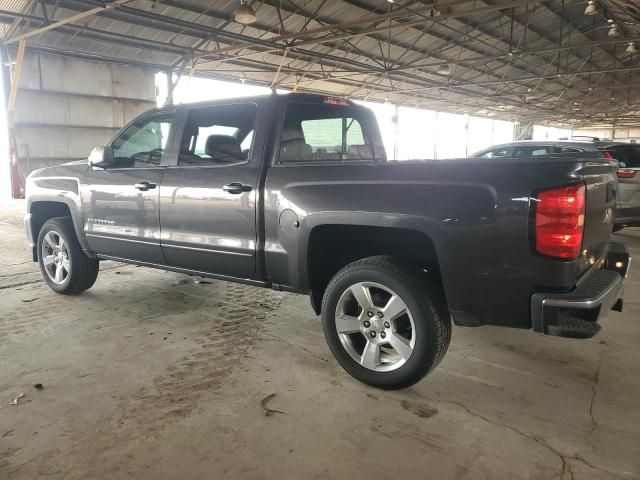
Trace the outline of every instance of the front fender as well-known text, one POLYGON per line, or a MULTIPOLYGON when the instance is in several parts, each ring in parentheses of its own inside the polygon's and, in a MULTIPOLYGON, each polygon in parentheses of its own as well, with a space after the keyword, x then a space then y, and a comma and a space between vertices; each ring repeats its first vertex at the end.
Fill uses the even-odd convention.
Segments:
POLYGON ((52 203, 65 205, 69 210, 73 223, 76 236, 81 247, 86 254, 92 258, 96 256, 90 249, 86 241, 84 234, 84 221, 81 200, 79 194, 79 181, 77 177, 61 176, 36 176, 32 175, 27 178, 26 184, 27 216, 24 223, 29 223, 30 233, 27 229, 27 237, 31 236, 31 242, 36 243, 39 228, 34 222, 35 220, 32 214, 33 206, 38 203, 52 203))

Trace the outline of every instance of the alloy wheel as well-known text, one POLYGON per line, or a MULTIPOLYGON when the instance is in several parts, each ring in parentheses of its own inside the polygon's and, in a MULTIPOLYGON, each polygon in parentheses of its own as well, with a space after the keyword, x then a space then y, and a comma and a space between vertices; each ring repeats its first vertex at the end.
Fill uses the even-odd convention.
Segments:
POLYGON ((388 287, 372 282, 359 282, 346 289, 338 299, 335 315, 335 324, 339 339, 346 352, 363 367, 376 372, 388 372, 396 370, 406 363, 412 355, 415 345, 415 323, 409 308, 399 295, 388 287))
POLYGON ((60 234, 54 231, 49 231, 43 238, 41 248, 41 256, 44 269, 50 280, 59 285, 63 284, 69 276, 71 269, 70 262, 70 257, 66 243, 60 234))

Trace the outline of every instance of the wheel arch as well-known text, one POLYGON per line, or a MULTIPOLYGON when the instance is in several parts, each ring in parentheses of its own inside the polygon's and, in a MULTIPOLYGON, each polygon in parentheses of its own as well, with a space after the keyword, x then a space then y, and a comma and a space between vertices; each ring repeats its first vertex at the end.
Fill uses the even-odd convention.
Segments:
POLYGON ((387 225, 365 224, 324 223, 315 225, 309 232, 306 255, 303 261, 306 268, 306 280, 311 299, 312 306, 316 314, 320 314, 323 294, 330 280, 341 268, 354 261, 378 255, 386 255, 405 260, 427 271, 431 278, 441 286, 446 302, 445 285, 443 281, 440 257, 441 250, 432 235, 421 229, 411 228, 405 225, 385 226, 387 225))
POLYGON ((55 200, 43 199, 34 200, 29 202, 28 211, 28 221, 32 239, 33 261, 37 261, 36 243, 40 231, 45 223, 52 218, 63 217, 70 217, 72 220, 76 237, 83 250, 89 257, 93 258, 94 256, 90 251, 83 234, 82 220, 73 201, 65 197, 61 197, 55 200))

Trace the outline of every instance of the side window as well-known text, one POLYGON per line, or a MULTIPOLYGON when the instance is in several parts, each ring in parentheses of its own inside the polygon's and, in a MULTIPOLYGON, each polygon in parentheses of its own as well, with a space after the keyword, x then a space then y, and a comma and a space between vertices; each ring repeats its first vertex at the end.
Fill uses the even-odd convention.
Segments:
POLYGON ((640 147, 628 146, 624 145, 622 146, 616 146, 605 149, 611 152, 612 156, 627 168, 640 168, 640 147))
POLYGON ((540 156, 549 155, 549 147, 515 147, 513 153, 513 157, 519 158, 523 158, 535 156, 540 156))
POLYGON ((162 114, 157 116, 143 118, 127 128, 112 144, 113 153, 116 167, 137 167, 141 168, 160 165, 163 154, 166 147, 173 121, 173 114, 162 114))
POLYGON ((585 150, 577 149, 579 148, 567 147, 559 147, 558 149, 558 153, 581 153, 585 150))
POLYGON ((627 164, 628 168, 640 168, 640 147, 636 146, 633 146, 629 148, 628 156, 628 160, 627 164))
POLYGON ((254 125, 257 113, 257 106, 253 104, 236 104, 194 108, 189 114, 181 139, 178 160, 178 166, 202 166, 235 164, 245 162, 249 160, 253 141, 254 125))
POLYGON ((288 105, 280 145, 279 160, 284 163, 289 162, 340 161, 386 160, 386 156, 374 116, 370 111, 348 104, 343 105, 325 104, 305 104, 292 102, 288 105))
POLYGON ((206 156, 206 142, 210 135, 219 135, 225 137, 235 137, 238 132, 238 128, 216 125, 199 128, 196 138, 196 144, 194 150, 195 155, 206 156))
POLYGON ((621 166, 626 167, 628 166, 628 158, 627 151, 625 148, 618 146, 611 147, 607 147, 603 150, 609 151, 613 158, 619 162, 620 162, 621 166))
POLYGON ((499 149, 497 150, 492 150, 481 155, 480 158, 491 158, 508 157, 509 155, 509 150, 507 149, 499 149))

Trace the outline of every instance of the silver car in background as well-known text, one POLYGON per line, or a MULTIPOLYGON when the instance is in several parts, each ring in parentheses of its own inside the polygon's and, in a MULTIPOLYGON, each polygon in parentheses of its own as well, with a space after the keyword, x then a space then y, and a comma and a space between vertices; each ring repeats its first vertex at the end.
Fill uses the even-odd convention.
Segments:
POLYGON ((545 155, 601 157, 619 161, 619 168, 617 175, 619 181, 614 225, 613 230, 618 231, 625 227, 634 226, 640 226, 640 144, 616 142, 587 137, 581 138, 573 137, 573 140, 557 140, 547 141, 529 140, 496 145, 475 153, 470 157, 493 158, 526 158, 545 155))
POLYGON ((618 179, 618 189, 616 211, 616 216, 614 224, 614 232, 628 226, 640 226, 640 145, 628 143, 615 143, 602 147, 607 151, 619 162, 619 169, 617 173, 618 179))

